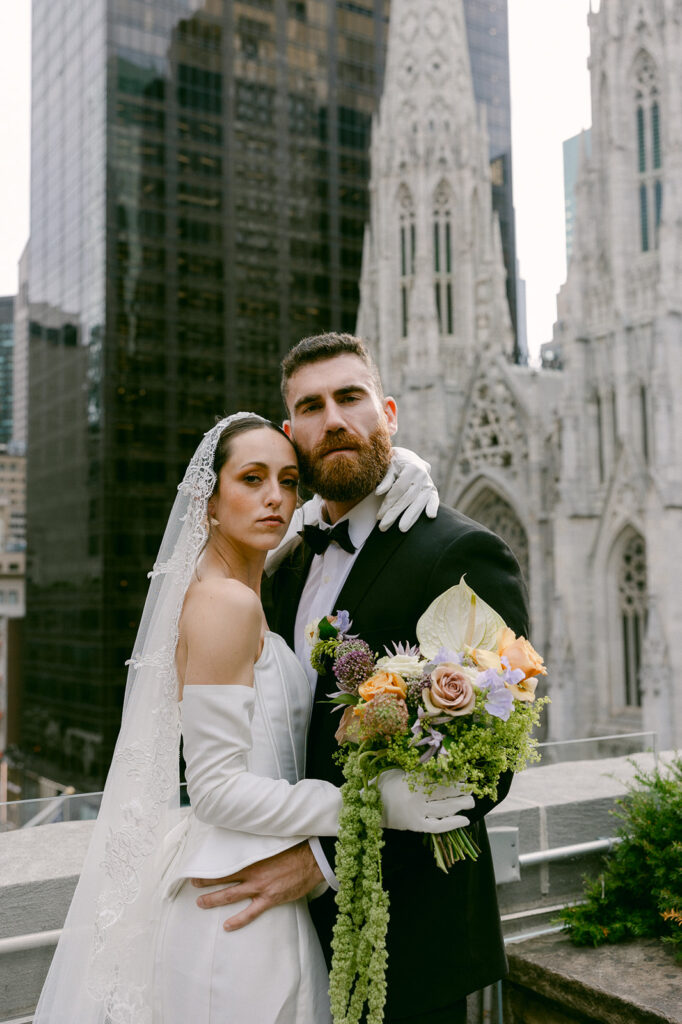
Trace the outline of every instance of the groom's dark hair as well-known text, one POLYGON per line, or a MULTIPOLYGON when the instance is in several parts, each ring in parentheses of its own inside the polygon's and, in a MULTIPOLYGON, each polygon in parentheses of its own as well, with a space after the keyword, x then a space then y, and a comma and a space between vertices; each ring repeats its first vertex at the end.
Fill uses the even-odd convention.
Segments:
POLYGON ((370 371, 377 396, 381 402, 384 397, 382 384, 378 369, 364 342, 358 337, 344 333, 328 332, 302 339, 287 353, 282 362, 281 392, 285 407, 287 408, 287 389, 288 383, 293 374, 303 366, 344 354, 358 355, 370 371))

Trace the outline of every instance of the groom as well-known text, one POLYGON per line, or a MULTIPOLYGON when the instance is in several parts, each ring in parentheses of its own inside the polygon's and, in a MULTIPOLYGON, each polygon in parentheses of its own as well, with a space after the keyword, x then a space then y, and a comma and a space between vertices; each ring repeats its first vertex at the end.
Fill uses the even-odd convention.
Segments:
MULTIPOLYGON (((406 534, 395 525, 383 533, 376 527, 377 498, 373 491, 387 472, 397 420, 396 403, 384 397, 378 372, 362 341, 346 334, 327 334, 302 340, 283 360, 282 392, 290 416, 284 426, 298 449, 302 482, 319 496, 321 530, 341 524, 333 539, 306 528, 312 547, 305 544, 276 573, 273 585, 274 616, 269 624, 295 649, 316 689, 308 742, 306 775, 342 784, 341 772, 333 757, 338 719, 326 701, 329 681, 317 679, 310 665, 304 634, 306 623, 338 609, 348 610, 354 629, 376 652, 395 641, 416 643, 416 622, 434 598, 466 576, 467 583, 519 634, 528 635, 526 592, 516 560, 504 543, 491 532, 455 511, 441 507, 435 520, 423 515, 406 534)), ((466 994, 496 982, 506 970, 489 845, 483 817, 495 804, 489 800, 477 800, 468 815, 472 837, 482 851, 476 861, 459 861, 445 876, 417 832, 386 830, 382 877, 390 897, 386 1021, 419 1024, 457 1024, 466 1020, 466 994)), ((268 907, 307 894, 326 877, 331 887, 309 906, 328 961, 335 913, 334 840, 307 843, 240 872, 235 886, 200 898, 204 906, 226 905, 251 895, 251 907, 231 920, 231 927, 244 925, 268 907)), ((502 778, 498 798, 506 796, 511 778, 502 778)))

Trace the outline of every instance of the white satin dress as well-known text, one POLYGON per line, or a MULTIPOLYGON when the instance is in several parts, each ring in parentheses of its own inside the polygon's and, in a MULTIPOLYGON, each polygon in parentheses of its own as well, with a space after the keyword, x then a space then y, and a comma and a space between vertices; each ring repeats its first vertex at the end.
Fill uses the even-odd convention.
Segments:
POLYGON ((155 941, 154 1024, 329 1024, 328 974, 306 900, 275 906, 241 929, 226 933, 222 922, 248 905, 249 901, 205 911, 195 905, 201 892, 187 880, 193 877, 218 878, 294 845, 310 835, 335 835, 340 807, 340 792, 328 782, 304 779, 306 738, 312 703, 311 687, 297 659, 281 637, 269 631, 254 671, 254 686, 193 685, 185 687, 181 707, 187 782, 192 808, 167 839, 162 907, 155 941))

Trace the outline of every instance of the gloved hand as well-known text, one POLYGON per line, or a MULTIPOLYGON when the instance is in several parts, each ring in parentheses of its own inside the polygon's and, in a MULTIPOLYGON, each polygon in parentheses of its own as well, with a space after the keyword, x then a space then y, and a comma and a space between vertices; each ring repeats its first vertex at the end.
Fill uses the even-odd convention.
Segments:
POLYGON ((415 523, 424 510, 429 518, 435 518, 439 505, 439 496, 430 474, 430 464, 408 449, 394 446, 388 472, 375 491, 378 496, 386 495, 377 515, 380 530, 385 531, 400 517, 399 528, 402 532, 407 532, 415 523))
POLYGON ((437 786, 430 795, 420 790, 412 791, 408 786, 406 773, 399 769, 393 769, 380 773, 378 783, 383 805, 382 825, 387 828, 429 833, 443 833, 467 826, 470 821, 460 812, 474 808, 474 797, 453 787, 437 786))

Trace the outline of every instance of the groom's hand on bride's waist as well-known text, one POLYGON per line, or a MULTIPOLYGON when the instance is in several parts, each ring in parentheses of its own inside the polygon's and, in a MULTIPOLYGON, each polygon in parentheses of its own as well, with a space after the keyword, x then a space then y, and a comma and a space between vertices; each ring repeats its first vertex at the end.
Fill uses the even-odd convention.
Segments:
POLYGON ((224 883, 227 887, 204 894, 197 899, 197 905, 204 909, 226 906, 248 899, 252 900, 248 907, 224 921, 224 929, 231 931, 243 927, 271 907, 305 897, 313 889, 324 879, 308 842, 305 841, 274 856, 252 864, 232 875, 217 879, 191 879, 194 886, 213 886, 224 883))

